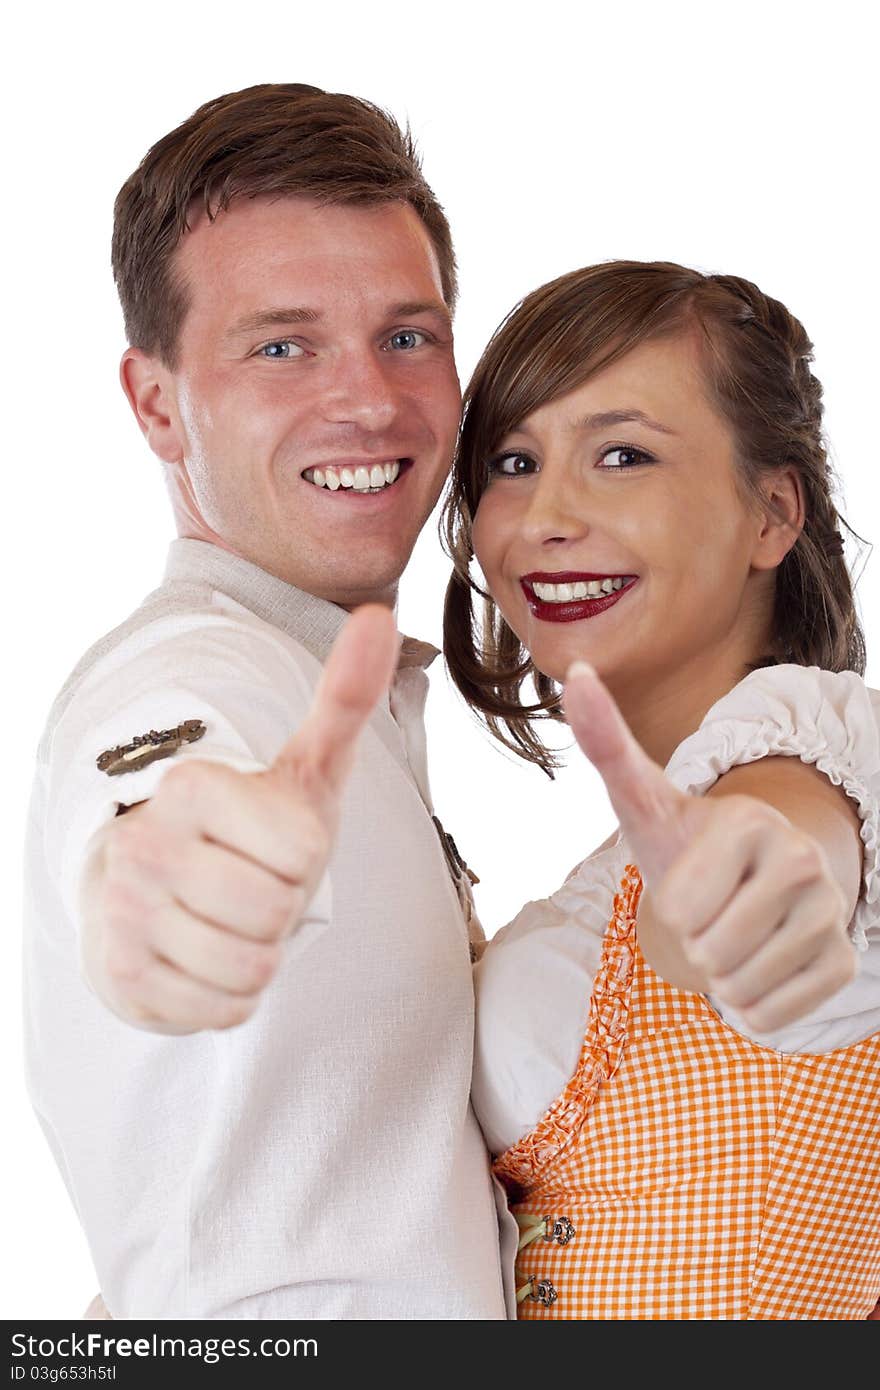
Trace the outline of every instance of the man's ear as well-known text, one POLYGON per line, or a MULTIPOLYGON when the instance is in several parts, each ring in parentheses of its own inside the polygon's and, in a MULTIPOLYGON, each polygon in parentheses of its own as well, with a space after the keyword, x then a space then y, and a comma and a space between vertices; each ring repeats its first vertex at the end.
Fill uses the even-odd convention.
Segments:
POLYGON ((173 389, 171 374, 159 359, 148 355, 140 349, 129 347, 123 355, 120 364, 120 381, 125 394, 151 450, 166 463, 173 464, 181 462, 184 456, 184 438, 173 389))
POLYGON ((803 528, 805 517, 805 507, 802 483, 795 469, 786 468, 764 478, 760 485, 762 499, 759 505, 759 530, 751 562, 755 569, 764 570, 776 568, 794 545, 803 528))

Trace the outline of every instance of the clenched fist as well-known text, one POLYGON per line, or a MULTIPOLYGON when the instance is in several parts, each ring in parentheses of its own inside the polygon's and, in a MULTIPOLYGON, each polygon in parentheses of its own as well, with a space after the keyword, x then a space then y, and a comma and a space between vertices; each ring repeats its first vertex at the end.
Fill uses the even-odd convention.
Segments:
POLYGON ((591 667, 578 661, 569 671, 565 689, 565 715, 580 746, 600 773, 646 886, 646 927, 667 961, 685 960, 693 973, 689 981, 672 981, 711 995, 740 1012, 756 1031, 772 1031, 793 1023, 853 979, 856 956, 846 930, 854 905, 842 889, 819 840, 767 802, 751 795, 695 796, 680 792, 637 743, 611 696, 591 667), (664 937, 672 949, 664 955, 664 937))
POLYGON ((341 797, 361 731, 392 678, 400 643, 391 611, 370 604, 354 612, 334 645, 306 719, 266 772, 244 773, 194 758, 169 769, 153 798, 105 827, 84 878, 82 952, 84 973, 103 1002, 123 1020, 155 1032, 183 1033, 234 1026, 248 1020, 280 962, 284 940, 295 929, 325 869, 336 832, 341 797))

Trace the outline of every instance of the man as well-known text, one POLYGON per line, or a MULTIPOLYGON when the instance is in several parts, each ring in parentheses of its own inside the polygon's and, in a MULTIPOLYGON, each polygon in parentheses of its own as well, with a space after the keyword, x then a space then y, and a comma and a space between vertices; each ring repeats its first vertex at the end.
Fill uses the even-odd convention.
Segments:
POLYGON ((400 574, 437 499, 452 455, 460 403, 451 327, 456 272, 447 223, 399 127, 371 104, 299 85, 258 86, 211 101, 153 147, 117 196, 112 257, 129 343, 120 379, 147 443, 163 463, 177 528, 163 581, 131 618, 87 653, 55 702, 40 751, 28 849, 30 915, 26 935, 27 1049, 30 1092, 87 1235, 106 1304, 113 1318, 503 1318, 506 1314, 489 1162, 468 1101, 473 1027, 466 882, 430 807, 423 737, 426 647, 397 637, 392 615, 400 574))

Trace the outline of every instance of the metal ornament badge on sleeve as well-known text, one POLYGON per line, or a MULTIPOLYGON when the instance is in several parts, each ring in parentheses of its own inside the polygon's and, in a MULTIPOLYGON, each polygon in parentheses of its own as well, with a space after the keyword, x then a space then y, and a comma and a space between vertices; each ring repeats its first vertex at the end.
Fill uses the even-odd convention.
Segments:
POLYGON ((200 719, 190 719, 173 728, 159 731, 153 730, 132 739, 130 743, 106 750, 96 758, 97 768, 111 777, 139 770, 156 760, 171 756, 186 744, 197 741, 206 733, 206 726, 200 719))

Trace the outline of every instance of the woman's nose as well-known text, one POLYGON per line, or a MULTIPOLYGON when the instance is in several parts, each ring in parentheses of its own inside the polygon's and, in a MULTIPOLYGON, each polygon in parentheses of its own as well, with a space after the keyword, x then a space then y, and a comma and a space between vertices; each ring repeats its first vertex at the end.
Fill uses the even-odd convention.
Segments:
POLYGON ((561 475, 545 467, 537 477, 521 520, 522 538, 533 545, 553 545, 581 539, 589 533, 589 525, 579 488, 574 487, 561 475))

